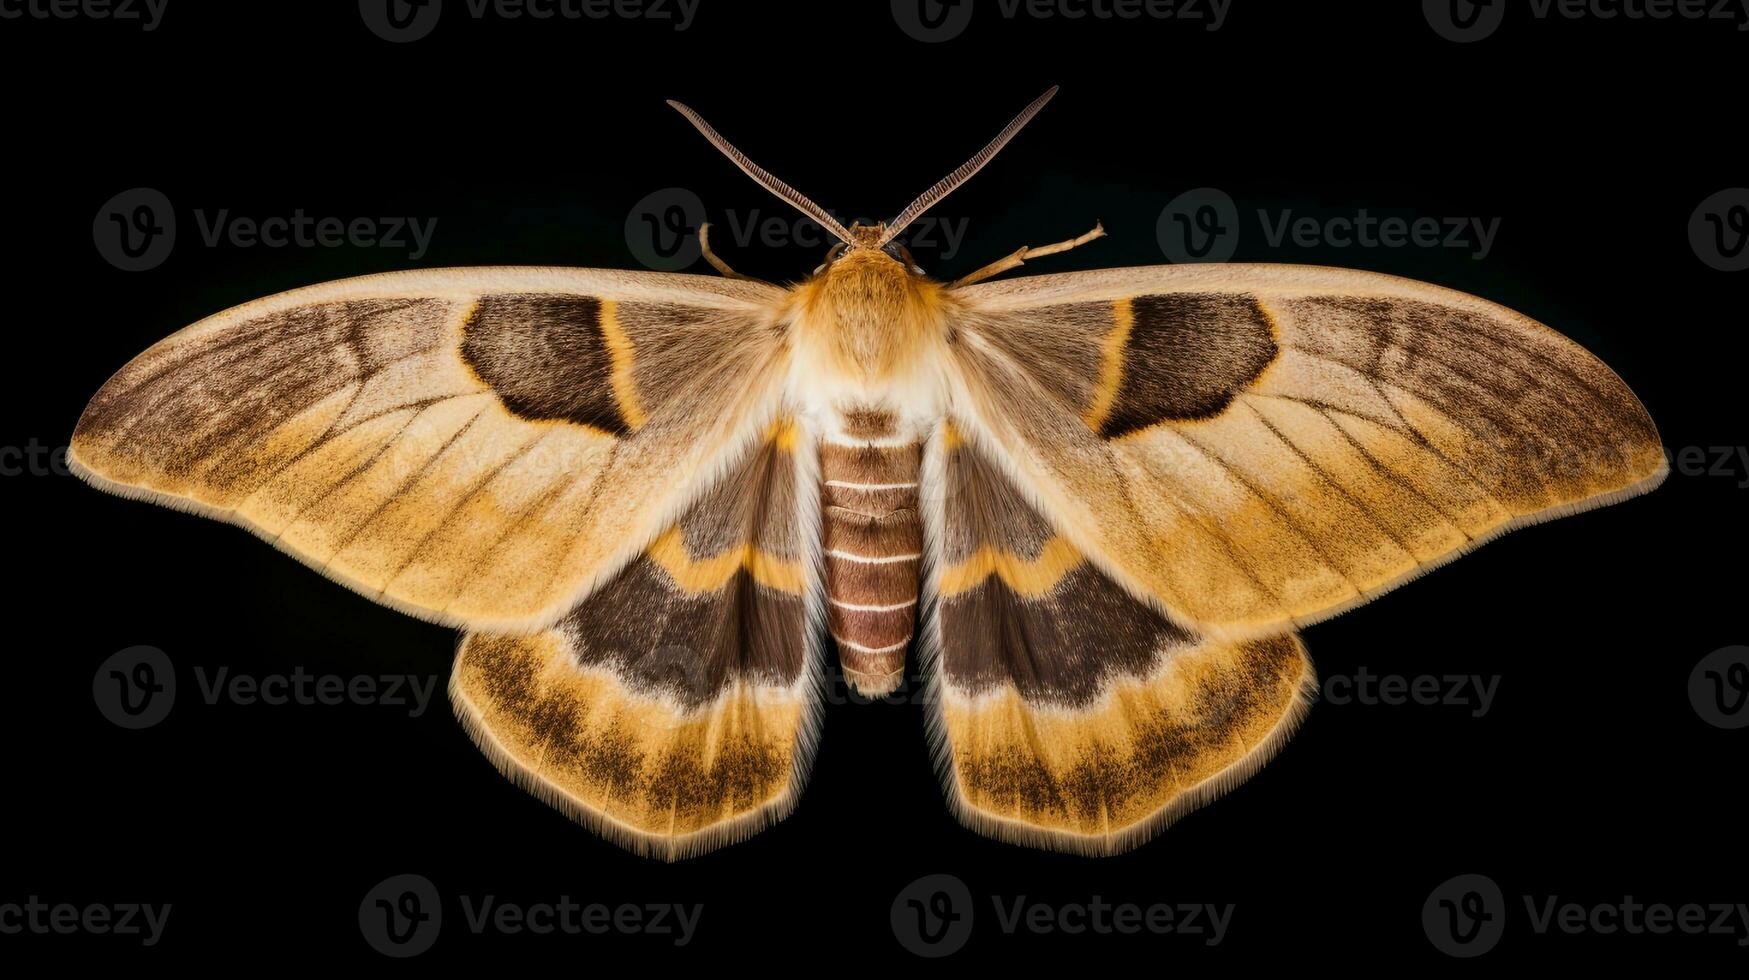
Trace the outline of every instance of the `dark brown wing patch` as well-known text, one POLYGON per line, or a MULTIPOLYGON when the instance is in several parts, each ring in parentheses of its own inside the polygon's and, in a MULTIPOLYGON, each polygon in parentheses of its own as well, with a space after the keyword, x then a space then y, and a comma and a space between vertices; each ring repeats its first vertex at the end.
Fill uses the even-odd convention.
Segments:
POLYGON ((1166 421, 1192 421, 1217 416, 1274 361, 1279 352, 1270 319, 1255 296, 1226 293, 1175 293, 1140 296, 1114 303, 1113 336, 1109 336, 1107 357, 1090 422, 1103 437, 1114 438, 1166 421), (1108 407, 1100 402, 1109 396, 1108 407))
POLYGON ((679 520, 679 535, 669 534, 557 625, 571 637, 579 664, 609 666, 634 689, 666 692, 688 707, 704 706, 737 679, 780 687, 795 683, 802 671, 806 637, 794 455, 768 442, 743 466, 723 478, 679 520))
POLYGON ((1165 422, 1202 420, 1219 414, 1279 356, 1279 340, 1268 310, 1252 294, 1236 292, 1177 292, 1139 295, 1106 302, 1073 302, 1037 309, 1004 311, 1003 319, 978 335, 1020 365, 1044 391, 1106 438, 1116 438, 1165 422))
POLYGON ((947 447, 941 559, 936 581, 945 679, 969 697, 995 686, 1013 686, 1026 701, 1081 708, 1098 696, 1114 676, 1146 676, 1173 650, 1195 644, 1197 638, 1130 596, 1093 567, 1031 507, 1003 473, 968 444, 947 447))
POLYGON ((463 327, 462 357, 513 414, 528 421, 564 421, 623 437, 637 426, 636 409, 629 411, 615 385, 617 356, 621 378, 630 370, 631 351, 623 336, 610 336, 616 328, 604 322, 604 312, 611 313, 612 304, 590 296, 563 294, 516 294, 482 296, 463 327))
POLYGON ((1082 560, 1063 576, 1046 597, 1023 596, 998 576, 986 577, 980 584, 943 600, 942 622, 943 668, 949 682, 973 697, 992 688, 1011 685, 1025 701, 1079 707, 1087 705, 1103 691, 1103 683, 1109 675, 1142 675, 1155 668, 1164 652, 1192 643, 1193 637, 1133 599, 1082 560))

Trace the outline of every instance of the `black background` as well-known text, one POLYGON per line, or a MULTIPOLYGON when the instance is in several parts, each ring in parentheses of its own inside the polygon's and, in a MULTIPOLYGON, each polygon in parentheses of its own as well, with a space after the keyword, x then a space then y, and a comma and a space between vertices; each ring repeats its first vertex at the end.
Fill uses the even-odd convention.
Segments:
MULTIPOLYGON (((234 528, 106 495, 55 473, 1 478, 12 570, 0 902, 173 903, 164 940, 150 950, 123 936, 0 935, 4 960, 201 960, 245 966, 333 961, 388 965, 359 935, 359 900, 386 875, 421 873, 444 893, 446 924, 434 950, 415 960, 617 971, 624 958, 760 971, 914 964, 888 922, 895 895, 922 874, 958 875, 975 898, 975 932, 949 967, 1006 960, 1087 969, 1129 958, 1158 973, 1285 958, 1318 970, 1371 961, 1450 967, 1422 930, 1423 901, 1454 874, 1486 873, 1506 894, 1505 940, 1482 962, 1743 958, 1736 936, 1535 934, 1522 896, 1582 902, 1749 902, 1738 795, 1745 735, 1703 722, 1686 694, 1690 671, 1709 651, 1742 641, 1743 461, 1727 476, 1675 475, 1654 495, 1515 534, 1304 636, 1321 673, 1498 677, 1493 707, 1320 703, 1279 757, 1251 780, 1132 853, 1101 861, 1015 848, 964 831, 944 809, 915 704, 853 704, 836 683, 812 779, 795 814, 746 842, 671 867, 622 853, 504 780, 471 745, 442 698, 454 634, 371 604, 234 528), (685 948, 653 935, 472 935, 459 896, 517 902, 704 903, 699 935, 685 948), (1234 903, 1228 936, 1003 934, 991 900, 1234 903), (416 675, 438 684, 431 708, 204 704, 193 670, 416 675), (96 665, 136 643, 161 647, 178 666, 178 704, 165 722, 142 732, 112 726, 92 703, 96 665)), ((209 313, 286 288, 380 270, 503 263, 635 268, 625 228, 637 201, 662 188, 691 189, 714 221, 791 215, 706 146, 661 99, 688 100, 761 164, 845 216, 885 217, 958 163, 1049 83, 1063 92, 999 160, 936 210, 970 231, 958 254, 918 247, 925 268, 952 278, 1012 249, 1071 236, 1103 218, 1110 238, 1032 267, 1060 271, 1163 262, 1154 224, 1167 202, 1190 188, 1220 187, 1246 216, 1236 259, 1348 266, 1412 276, 1508 304, 1579 340, 1615 368, 1644 399, 1670 448, 1742 445, 1743 277, 1707 267, 1689 244, 1689 216, 1709 194, 1744 183, 1739 138, 1745 35, 1724 22, 1534 19, 1516 5, 1494 37, 1460 46, 1433 32, 1419 5, 1234 4, 1220 31, 1185 21, 1006 20, 985 0, 962 37, 927 45, 903 34, 886 2, 781 5, 705 0, 689 30, 652 20, 475 20, 454 0, 429 38, 393 45, 367 31, 355 3, 171 3, 157 30, 81 19, 0 20, 10 187, 2 245, 11 301, 0 443, 60 446, 103 379, 152 342, 209 313), (438 219, 432 249, 204 246, 193 212, 438 219), (1353 216, 1362 207, 1377 215, 1501 218, 1493 250, 1270 245, 1253 215, 1353 216), (149 272, 118 271, 93 246, 93 218, 112 196, 135 186, 160 189, 174 204, 180 231, 170 259, 149 272)), ((718 242, 741 271, 783 282, 808 273, 821 248, 718 242)))

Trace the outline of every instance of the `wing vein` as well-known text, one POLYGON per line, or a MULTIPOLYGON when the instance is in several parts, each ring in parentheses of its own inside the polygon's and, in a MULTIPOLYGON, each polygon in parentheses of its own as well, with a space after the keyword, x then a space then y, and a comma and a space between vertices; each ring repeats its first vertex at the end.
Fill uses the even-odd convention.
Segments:
POLYGON ((1242 396, 1241 402, 1285 447, 1319 476, 1325 484, 1349 501, 1379 531, 1413 559, 1414 555, 1406 543, 1380 521, 1372 508, 1350 492, 1318 463, 1264 416, 1250 401, 1250 394, 1242 396))
MULTIPOLYGON (((428 472, 447 451, 473 427, 485 410, 483 406, 471 416, 458 430, 447 437, 443 444, 399 483, 393 493, 386 494, 367 516, 348 532, 322 566, 325 570, 336 558, 374 523, 377 518, 392 505, 399 495, 428 472)), ((387 443, 375 456, 378 460, 390 448, 387 443)), ((422 409, 408 423, 409 428, 427 409, 422 409)), ((392 442, 400 439, 398 434, 392 442)))

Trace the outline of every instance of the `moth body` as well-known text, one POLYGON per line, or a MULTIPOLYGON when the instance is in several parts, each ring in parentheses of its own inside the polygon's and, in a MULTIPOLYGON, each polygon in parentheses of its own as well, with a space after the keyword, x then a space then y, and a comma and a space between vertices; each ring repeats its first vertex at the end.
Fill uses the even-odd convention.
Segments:
MULTIPOLYGON (((917 497, 922 450, 919 444, 897 445, 821 440, 820 468, 828 622, 848 685, 866 696, 880 696, 894 691, 903 679, 906 651, 914 634, 922 544, 917 497)), ((872 424, 891 423, 893 415, 876 410, 852 410, 851 416, 872 424)))
POLYGON ((943 414, 945 381, 932 366, 940 362, 936 352, 947 334, 943 286, 925 277, 902 257, 868 245, 836 252, 822 269, 796 289, 789 329, 796 356, 789 400, 810 418, 818 434, 828 622, 848 684, 863 695, 880 696, 895 690, 902 681, 907 647, 914 636, 922 546, 918 490, 923 440, 943 414))
POLYGON ((947 306, 944 287, 895 256, 879 248, 858 246, 844 251, 795 290, 791 332, 802 370, 817 372, 835 384, 877 389, 904 384, 928 363, 946 334, 947 306))

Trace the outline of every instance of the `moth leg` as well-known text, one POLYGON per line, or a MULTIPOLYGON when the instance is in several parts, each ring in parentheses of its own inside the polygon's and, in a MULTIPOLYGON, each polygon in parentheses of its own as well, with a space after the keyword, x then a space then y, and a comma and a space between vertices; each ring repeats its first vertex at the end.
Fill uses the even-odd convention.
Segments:
POLYGON ((1075 238, 1041 247, 1022 247, 1009 255, 987 265, 951 283, 949 287, 960 287, 987 279, 1022 265, 1028 259, 1064 252, 1104 236, 1103 224, 1097 221, 1093 229, 1075 238))
POLYGON ((752 279, 735 271, 724 261, 711 250, 708 238, 708 230, 710 226, 708 222, 701 222, 698 232, 699 242, 703 258, 714 268, 725 277, 733 279, 752 279))

